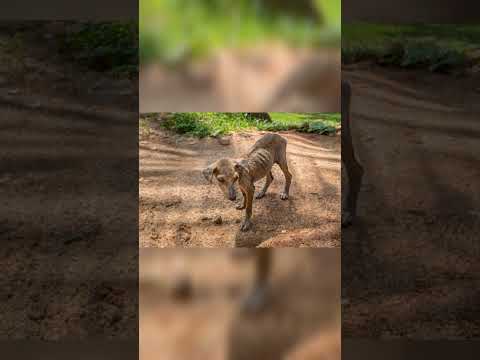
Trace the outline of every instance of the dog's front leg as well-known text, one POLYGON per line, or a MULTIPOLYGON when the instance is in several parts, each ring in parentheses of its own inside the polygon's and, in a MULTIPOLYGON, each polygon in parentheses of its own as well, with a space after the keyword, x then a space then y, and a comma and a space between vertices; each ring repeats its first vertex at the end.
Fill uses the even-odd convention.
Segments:
POLYGON ((253 225, 251 221, 253 200, 255 189, 254 185, 252 184, 246 191, 244 195, 246 200, 246 209, 245 218, 241 226, 241 231, 248 231, 252 226, 253 225))
POLYGON ((247 296, 242 305, 243 310, 250 313, 255 313, 264 310, 269 301, 269 279, 272 267, 272 253, 271 249, 250 249, 255 250, 250 253, 256 256, 256 274, 253 288, 248 296, 247 296))
POLYGON ((244 190, 242 189, 241 188, 241 192, 243 196, 243 204, 241 205, 237 205, 236 208, 238 210, 242 210, 246 208, 246 200, 247 196, 244 190))

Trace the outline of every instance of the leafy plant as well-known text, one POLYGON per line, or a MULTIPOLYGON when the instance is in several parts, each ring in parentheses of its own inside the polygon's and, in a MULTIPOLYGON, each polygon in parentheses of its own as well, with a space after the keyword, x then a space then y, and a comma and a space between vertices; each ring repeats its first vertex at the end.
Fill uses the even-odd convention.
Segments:
POLYGON ((98 71, 112 71, 118 73, 126 72, 133 75, 138 71, 138 34, 136 22, 106 22, 104 23, 90 23, 78 24, 74 29, 66 32, 62 42, 62 50, 63 54, 71 57, 78 62, 98 71))
POLYGON ((317 121, 310 123, 306 123, 305 126, 304 130, 305 132, 314 133, 325 134, 329 135, 330 134, 334 134, 336 130, 336 128, 323 122, 319 121, 317 121))
POLYGON ((9 72, 9 77, 16 79, 23 79, 26 72, 26 57, 25 44, 24 39, 22 33, 17 33, 10 38, 6 39, 1 45, 4 52, 2 57, 2 61, 6 66, 9 72))
POLYGON ((466 58, 462 53, 454 51, 450 49, 446 49, 432 42, 426 41, 416 41, 412 42, 407 42, 405 46, 403 58, 400 65, 403 67, 426 66, 432 71, 441 71, 449 69, 456 66, 463 66, 466 62, 466 58))
MULTIPOLYGON (((269 131, 273 131, 296 130, 302 132, 325 134, 330 134, 335 133, 337 127, 340 123, 340 114, 333 114, 311 113, 306 114, 300 113, 269 113, 271 120, 266 122, 263 118, 253 117, 248 113, 225 113, 203 112, 192 112, 190 113, 173 113, 168 116, 163 116, 159 117, 160 125, 168 129, 170 129, 182 134, 188 134, 199 137, 212 136, 217 136, 238 131, 260 130, 269 131)), ((149 116, 150 119, 156 118, 149 116)))
MULTIPOLYGON (((329 9, 321 10, 325 17, 325 23, 318 22, 311 16, 303 16, 285 11, 275 11, 271 9, 279 6, 277 1, 253 0, 229 0, 225 1, 213 0, 145 0, 140 3, 140 58, 142 63, 157 61, 172 65, 195 58, 202 57, 222 48, 236 48, 269 41, 279 41, 295 46, 313 46, 325 44, 339 44, 340 31, 332 35, 328 33, 333 23, 340 23, 340 13, 336 14, 329 9), (336 15, 336 22, 331 18, 336 15)), ((325 3, 334 3, 339 4, 341 0, 319 0, 325 3)))
POLYGON ((433 25, 388 26, 384 25, 358 23, 345 25, 342 40, 342 62, 347 64, 368 59, 383 65, 390 65, 408 68, 424 68, 434 72, 446 72, 456 69, 462 69, 470 64, 466 54, 473 49, 477 49, 480 45, 480 26, 433 25))
POLYGON ((333 27, 341 27, 341 1, 337 0, 315 0, 314 3, 318 11, 321 15, 326 24, 333 27))

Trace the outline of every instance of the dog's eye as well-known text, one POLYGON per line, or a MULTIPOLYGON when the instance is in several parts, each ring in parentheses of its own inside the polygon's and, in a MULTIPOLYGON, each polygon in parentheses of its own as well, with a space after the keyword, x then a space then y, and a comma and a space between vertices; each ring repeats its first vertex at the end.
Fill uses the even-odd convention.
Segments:
POLYGON ((223 183, 225 180, 222 178, 217 178, 218 181, 223 183))

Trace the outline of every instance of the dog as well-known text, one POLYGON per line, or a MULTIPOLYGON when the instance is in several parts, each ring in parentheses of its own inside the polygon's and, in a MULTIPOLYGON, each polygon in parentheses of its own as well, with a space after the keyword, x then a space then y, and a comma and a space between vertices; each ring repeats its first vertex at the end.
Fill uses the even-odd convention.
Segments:
POLYGON ((263 188, 256 196, 257 199, 263 198, 273 180, 271 169, 274 163, 279 165, 285 177, 285 184, 284 189, 280 196, 282 200, 288 200, 292 176, 288 169, 286 153, 287 140, 278 134, 269 133, 265 135, 256 142, 245 157, 238 161, 226 158, 218 160, 202 171, 204 176, 211 184, 214 178, 221 189, 229 200, 236 201, 236 194, 235 185, 237 182, 243 196, 243 204, 236 206, 237 210, 246 210, 244 220, 240 228, 241 231, 248 231, 253 225, 251 220, 252 214, 252 207, 255 188, 254 183, 266 176, 266 181, 263 188))
POLYGON ((342 80, 341 85, 341 105, 342 123, 341 146, 341 160, 346 170, 347 182, 347 190, 346 188, 344 199, 342 199, 342 219, 341 221, 342 227, 346 227, 350 225, 356 216, 358 194, 361 186, 363 174, 364 172, 362 167, 359 163, 356 158, 352 140, 350 125, 350 113, 351 91, 351 87, 349 83, 342 80))

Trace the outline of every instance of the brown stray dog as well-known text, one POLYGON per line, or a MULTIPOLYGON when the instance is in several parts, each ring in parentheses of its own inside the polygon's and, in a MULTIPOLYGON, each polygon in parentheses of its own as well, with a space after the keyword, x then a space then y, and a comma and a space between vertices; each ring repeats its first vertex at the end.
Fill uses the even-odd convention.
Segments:
POLYGON ((257 200, 263 197, 273 180, 271 169, 274 163, 278 164, 283 172, 285 177, 285 184, 284 191, 280 194, 280 198, 284 200, 288 199, 292 176, 288 169, 286 154, 286 150, 287 140, 279 135, 274 133, 265 135, 256 142, 245 157, 238 161, 231 159, 221 159, 215 162, 203 170, 203 174, 207 180, 211 182, 215 178, 219 186, 222 190, 227 198, 232 201, 236 200, 235 184, 237 181, 240 189, 243 195, 243 204, 236 207, 239 210, 246 209, 245 218, 241 226, 241 231, 248 231, 252 226, 251 218, 252 216, 252 206, 255 189, 254 183, 266 176, 266 181, 264 187, 256 196, 257 200))

